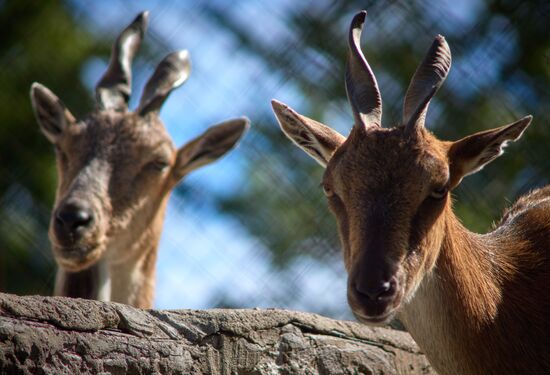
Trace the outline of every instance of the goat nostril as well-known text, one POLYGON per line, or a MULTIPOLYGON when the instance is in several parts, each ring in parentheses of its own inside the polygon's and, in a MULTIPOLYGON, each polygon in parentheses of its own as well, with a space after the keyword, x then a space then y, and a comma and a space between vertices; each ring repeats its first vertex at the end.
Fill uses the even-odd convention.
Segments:
POLYGON ((91 222, 91 215, 88 211, 80 210, 74 214, 74 222, 73 226, 75 227, 86 226, 91 222))
POLYGON ((381 286, 380 285, 380 291, 379 295, 381 295, 387 293, 391 288, 391 283, 389 282, 383 282, 381 286))
POLYGON ((58 211, 55 219, 57 224, 63 226, 70 231, 74 231, 79 228, 88 226, 92 221, 93 217, 89 209, 84 208, 73 205, 67 205, 58 211))
POLYGON ((358 294, 366 297, 371 300, 375 301, 380 299, 384 297, 388 297, 394 294, 395 288, 393 282, 387 281, 374 286, 363 286, 355 282, 355 289, 358 294))

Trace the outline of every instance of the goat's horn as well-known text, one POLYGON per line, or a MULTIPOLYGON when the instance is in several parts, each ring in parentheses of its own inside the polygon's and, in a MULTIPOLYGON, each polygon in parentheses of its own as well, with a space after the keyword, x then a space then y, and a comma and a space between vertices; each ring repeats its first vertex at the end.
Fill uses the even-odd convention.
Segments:
POLYGON ((349 31, 349 52, 345 76, 345 81, 347 96, 352 108, 355 120, 355 127, 366 128, 373 126, 381 126, 382 106, 381 98, 378 86, 374 75, 360 48, 360 40, 362 29, 367 13, 366 11, 360 11, 353 19, 349 31))
POLYGON ((451 52, 448 45, 443 36, 438 35, 435 39, 426 56, 415 72, 408 87, 404 102, 403 119, 403 124, 406 124, 407 132, 409 132, 424 126, 426 114, 431 98, 443 83, 451 67, 451 52))
POLYGON ((144 89, 137 112, 142 115, 152 111, 159 111, 162 105, 172 90, 176 88, 185 82, 189 76, 191 67, 188 51, 184 50, 178 52, 174 52, 168 55, 160 62, 155 71, 147 83, 144 89))
POLYGON ((111 56, 107 70, 96 86, 96 98, 101 109, 112 109, 118 111, 126 111, 128 102, 131 92, 131 66, 133 59, 139 48, 147 27, 148 16, 148 12, 142 12, 122 31, 113 45, 111 56))

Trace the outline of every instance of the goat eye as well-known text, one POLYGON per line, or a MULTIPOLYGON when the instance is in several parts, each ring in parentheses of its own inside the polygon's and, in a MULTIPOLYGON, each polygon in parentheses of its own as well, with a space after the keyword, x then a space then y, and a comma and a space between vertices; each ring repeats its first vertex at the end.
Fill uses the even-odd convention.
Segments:
POLYGON ((169 163, 165 160, 163 159, 159 159, 149 163, 148 166, 149 168, 160 172, 164 171, 169 167, 169 163))
POLYGON ((441 188, 437 188, 433 190, 432 191, 430 194, 430 198, 437 200, 441 200, 446 197, 446 196, 448 192, 448 188, 447 187, 443 187, 441 188))
POLYGON ((323 191, 325 195, 325 196, 330 197, 334 195, 334 193, 332 189, 329 185, 325 184, 322 184, 323 191))

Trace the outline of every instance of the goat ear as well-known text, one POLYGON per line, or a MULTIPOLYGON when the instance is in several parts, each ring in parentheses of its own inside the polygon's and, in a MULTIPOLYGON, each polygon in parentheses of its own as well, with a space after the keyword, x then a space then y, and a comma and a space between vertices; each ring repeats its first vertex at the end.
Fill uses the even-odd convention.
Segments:
POLYGON ((464 138, 451 144, 448 154, 450 165, 450 188, 454 188, 459 184, 463 177, 481 170, 484 166, 504 153, 504 148, 508 142, 518 140, 531 122, 532 116, 529 115, 511 124, 503 126, 498 128, 480 132, 464 138))
POLYGON ((49 89, 42 85, 36 82, 32 84, 30 94, 33 110, 38 123, 43 133, 52 143, 56 143, 68 125, 75 122, 75 118, 65 107, 58 97, 52 93, 49 89))
POLYGON ((177 179, 179 179, 190 172, 202 166, 210 163, 218 159, 229 151, 236 145, 238 141, 249 127, 249 120, 246 118, 236 118, 211 127, 204 133, 188 143, 178 150, 174 172, 177 179))
POLYGON ((335 151, 345 141, 345 137, 328 127, 320 123, 299 114, 286 105, 276 100, 272 100, 272 107, 277 119, 284 134, 298 146, 306 152, 320 164, 325 167, 335 151))

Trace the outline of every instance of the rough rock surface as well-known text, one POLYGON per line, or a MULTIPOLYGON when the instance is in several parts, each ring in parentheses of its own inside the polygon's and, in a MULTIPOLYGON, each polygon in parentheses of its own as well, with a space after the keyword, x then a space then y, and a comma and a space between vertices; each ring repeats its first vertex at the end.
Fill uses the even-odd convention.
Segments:
POLYGON ((409 335, 403 332, 380 328, 371 328, 352 322, 338 321, 307 313, 273 309, 254 309, 232 310, 227 309, 162 311, 137 309, 121 304, 56 297, 27 296, 23 297, 0 293, 0 374, 75 374, 79 373, 142 374, 160 373, 165 374, 435 374, 409 335))

